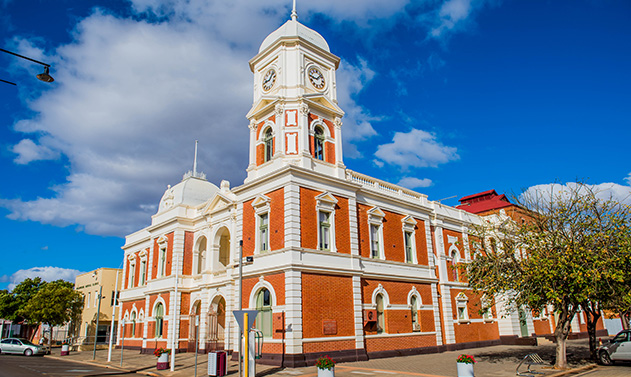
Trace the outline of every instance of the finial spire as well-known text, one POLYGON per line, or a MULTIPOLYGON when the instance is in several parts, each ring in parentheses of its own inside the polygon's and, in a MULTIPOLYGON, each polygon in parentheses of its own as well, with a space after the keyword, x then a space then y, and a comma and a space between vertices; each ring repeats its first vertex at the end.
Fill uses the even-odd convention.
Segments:
POLYGON ((296 3, 296 0, 293 0, 293 8, 291 14, 291 18, 293 21, 297 21, 296 3))
POLYGON ((198 140, 195 140, 195 151, 194 155, 193 172, 193 177, 197 177, 197 156, 198 144, 198 140))

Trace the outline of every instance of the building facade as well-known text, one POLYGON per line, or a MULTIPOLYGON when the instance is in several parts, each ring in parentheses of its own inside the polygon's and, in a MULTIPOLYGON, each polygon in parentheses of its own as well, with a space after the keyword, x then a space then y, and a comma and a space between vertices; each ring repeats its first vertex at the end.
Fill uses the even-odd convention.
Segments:
MULTIPOLYGON (((343 161, 342 138, 342 109, 337 105, 336 70, 340 62, 321 35, 299 23, 294 12, 292 18, 262 41, 258 54, 249 62, 254 82, 253 105, 247 116, 249 123, 249 163, 244 184, 233 188, 224 180, 218 188, 194 168, 176 185, 167 189, 149 226, 126 237, 121 299, 124 328, 118 324, 125 346, 147 351, 175 344, 179 351, 199 349, 203 351, 222 349, 237 352, 238 329, 231 311, 239 309, 258 309, 256 328, 264 334, 263 361, 287 367, 309 365, 324 352, 341 361, 497 344, 537 333, 537 325, 527 312, 521 328, 518 315, 502 319, 493 299, 473 294, 457 265, 471 259, 467 230, 472 223, 481 221, 478 215, 428 200, 426 195, 347 169, 343 161), (240 291, 238 269, 240 252, 251 260, 243 266, 243 279, 240 291), (199 317, 199 336, 194 325, 199 317)), ((551 334, 553 327, 540 326, 543 333, 551 334)))
MULTIPOLYGON (((79 275, 75 279, 75 290, 82 293, 84 297, 84 303, 79 330, 77 342, 79 345, 84 344, 88 344, 93 345, 96 337, 97 344, 108 342, 111 329, 111 323, 114 306, 116 302, 116 294, 120 291, 122 279, 122 270, 111 268, 101 268, 79 275), (97 330, 97 314, 99 321, 97 330)), ((116 319, 114 325, 114 330, 118 329, 116 319)))

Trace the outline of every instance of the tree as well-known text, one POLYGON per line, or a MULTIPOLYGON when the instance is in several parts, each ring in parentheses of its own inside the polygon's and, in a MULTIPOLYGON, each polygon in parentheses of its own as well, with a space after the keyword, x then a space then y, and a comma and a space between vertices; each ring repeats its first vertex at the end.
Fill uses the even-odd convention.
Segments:
MULTIPOLYGON (((44 284, 25 306, 24 310, 29 313, 29 318, 33 321, 39 323, 46 323, 51 327, 65 324, 72 319, 76 319, 80 316, 83 306, 83 298, 82 294, 74 290, 74 284, 61 280, 57 280, 44 284)), ((52 335, 49 339, 49 346, 52 339, 52 335)))
POLYGON ((621 277, 628 270, 620 270, 621 266, 629 262, 629 251, 623 247, 625 234, 629 234, 629 207, 614 201, 600 198, 588 185, 578 183, 565 186, 553 186, 549 192, 535 191, 524 192, 515 202, 531 214, 530 220, 520 224, 507 220, 474 227, 472 239, 478 240, 478 248, 482 250, 468 266, 467 273, 470 285, 476 290, 506 297, 508 310, 514 311, 523 306, 538 311, 550 304, 554 307, 557 321, 554 333, 556 340, 556 368, 567 368, 566 341, 570 331, 572 319, 580 307, 592 314, 588 328, 594 333, 590 338, 590 347, 595 348, 595 325, 603 305, 609 305, 624 288, 629 289, 628 282, 621 277))

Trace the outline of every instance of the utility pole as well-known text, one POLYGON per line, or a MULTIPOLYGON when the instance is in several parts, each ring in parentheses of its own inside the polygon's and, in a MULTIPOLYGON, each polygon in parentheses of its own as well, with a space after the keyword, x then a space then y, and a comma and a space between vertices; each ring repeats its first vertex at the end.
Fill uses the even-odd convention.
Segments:
MULTIPOLYGON (((238 310, 242 310, 242 297, 243 293, 242 284, 243 275, 242 271, 243 247, 243 240, 239 240, 239 245, 239 294, 237 306, 238 310)), ((241 363, 242 355, 242 334, 243 332, 241 328, 239 328, 238 347, 238 354, 239 358, 238 363, 239 377, 242 377, 242 361, 241 363)), ((247 328, 247 323, 243 326, 247 328)))
POLYGON ((111 363, 112 349, 113 343, 114 327, 116 311, 118 294, 118 293, 118 292, 119 271, 116 272, 116 280, 113 300, 112 319, 111 318, 110 334, 108 350, 108 357, 107 361, 111 363))
MULTIPOLYGON (((96 354, 96 347, 98 332, 99 322, 102 293, 102 285, 99 285, 98 304, 96 316, 96 324, 94 342, 93 356, 93 360, 95 360, 96 354)), ((52 337, 52 333, 51 331, 51 335, 52 337)))

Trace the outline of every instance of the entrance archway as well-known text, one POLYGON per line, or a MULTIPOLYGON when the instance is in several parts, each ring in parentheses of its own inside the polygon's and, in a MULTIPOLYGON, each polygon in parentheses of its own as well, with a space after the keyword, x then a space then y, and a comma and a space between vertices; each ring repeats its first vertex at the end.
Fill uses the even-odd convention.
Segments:
MULTIPOLYGON (((196 301, 191 310, 189 318, 189 337, 187 351, 190 352, 195 352, 196 346, 195 346, 198 341, 200 335, 198 330, 196 332, 196 325, 197 319, 200 318, 201 310, 201 301, 196 301)), ((201 322, 200 325, 201 328, 201 322)))
POLYGON ((224 349, 226 315, 226 304, 225 299, 221 296, 217 296, 213 300, 209 308, 208 315, 208 334, 206 348, 207 351, 222 350, 224 349))

